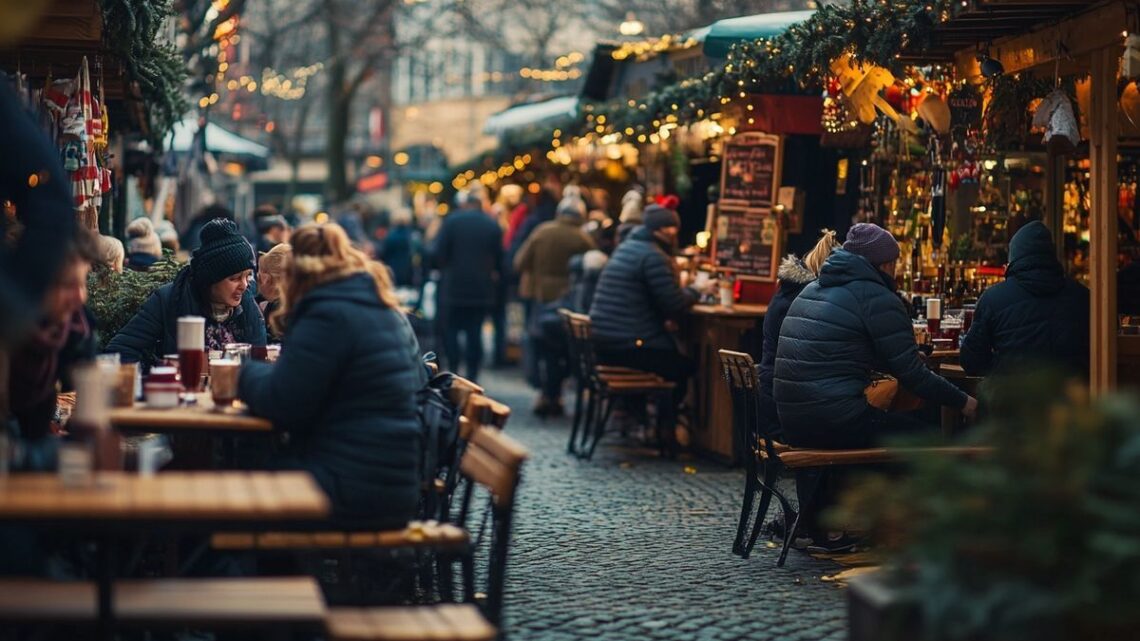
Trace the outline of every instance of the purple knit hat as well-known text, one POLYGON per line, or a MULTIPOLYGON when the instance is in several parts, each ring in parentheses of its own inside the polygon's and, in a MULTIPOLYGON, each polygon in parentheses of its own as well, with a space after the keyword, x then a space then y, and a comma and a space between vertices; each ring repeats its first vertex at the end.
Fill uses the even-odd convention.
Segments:
POLYGON ((899 245, 890 232, 879 226, 871 223, 857 223, 849 229, 843 247, 847 251, 865 257, 871 264, 876 266, 892 262, 898 258, 900 254, 899 245))

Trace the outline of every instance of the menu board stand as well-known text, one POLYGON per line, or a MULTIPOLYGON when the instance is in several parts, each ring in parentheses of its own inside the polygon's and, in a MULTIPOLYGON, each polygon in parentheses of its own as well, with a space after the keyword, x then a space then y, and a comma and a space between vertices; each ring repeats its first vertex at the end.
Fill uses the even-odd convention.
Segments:
POLYGON ((776 281, 783 233, 778 217, 773 211, 780 182, 782 155, 782 137, 752 131, 735 137, 724 144, 720 197, 712 232, 711 254, 714 266, 720 270, 735 273, 739 279, 772 282, 776 281))

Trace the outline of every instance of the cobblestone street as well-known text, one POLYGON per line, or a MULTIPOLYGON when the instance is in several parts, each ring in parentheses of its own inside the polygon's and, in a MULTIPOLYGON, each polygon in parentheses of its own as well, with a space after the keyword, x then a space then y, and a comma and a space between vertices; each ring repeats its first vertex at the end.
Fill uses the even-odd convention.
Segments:
POLYGON ((489 372, 482 381, 489 393, 515 409, 507 431, 533 450, 533 458, 524 470, 514 542, 507 575, 506 617, 509 637, 515 641, 541 641, 666 639, 689 640, 802 640, 845 639, 845 593, 819 577, 837 572, 837 566, 793 551, 784 569, 774 567, 778 549, 766 548, 763 538, 748 561, 730 554, 744 474, 701 459, 669 461, 658 458, 654 450, 623 445, 617 436, 607 437, 590 463, 565 454, 570 418, 541 421, 529 413, 534 396, 514 373, 489 372))

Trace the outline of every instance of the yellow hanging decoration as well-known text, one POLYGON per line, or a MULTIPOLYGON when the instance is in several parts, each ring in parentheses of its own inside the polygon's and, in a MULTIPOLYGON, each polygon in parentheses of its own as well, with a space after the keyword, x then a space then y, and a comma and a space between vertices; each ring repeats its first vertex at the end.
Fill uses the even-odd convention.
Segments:
POLYGON ((847 96, 848 108, 863 124, 872 124, 877 116, 877 111, 883 113, 893 120, 905 131, 917 132, 917 127, 909 117, 898 114, 895 110, 880 94, 882 90, 895 82, 894 76, 888 70, 869 63, 856 65, 849 53, 831 62, 831 72, 839 78, 843 93, 847 96))

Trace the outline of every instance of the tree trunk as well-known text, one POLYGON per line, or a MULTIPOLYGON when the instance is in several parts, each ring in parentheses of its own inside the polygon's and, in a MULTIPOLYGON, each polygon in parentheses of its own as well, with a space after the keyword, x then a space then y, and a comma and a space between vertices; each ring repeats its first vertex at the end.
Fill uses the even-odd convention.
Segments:
POLYGON ((340 60, 333 62, 329 71, 328 88, 326 158, 328 169, 325 190, 326 198, 331 202, 341 202, 349 196, 346 171, 346 149, 350 119, 351 96, 346 96, 347 76, 346 62, 340 60))
POLYGON ((296 117, 293 140, 286 150, 286 155, 290 164, 290 179, 283 200, 283 206, 287 211, 298 189, 300 164, 302 157, 302 144, 305 133, 305 127, 312 103, 311 98, 299 107, 296 117))

